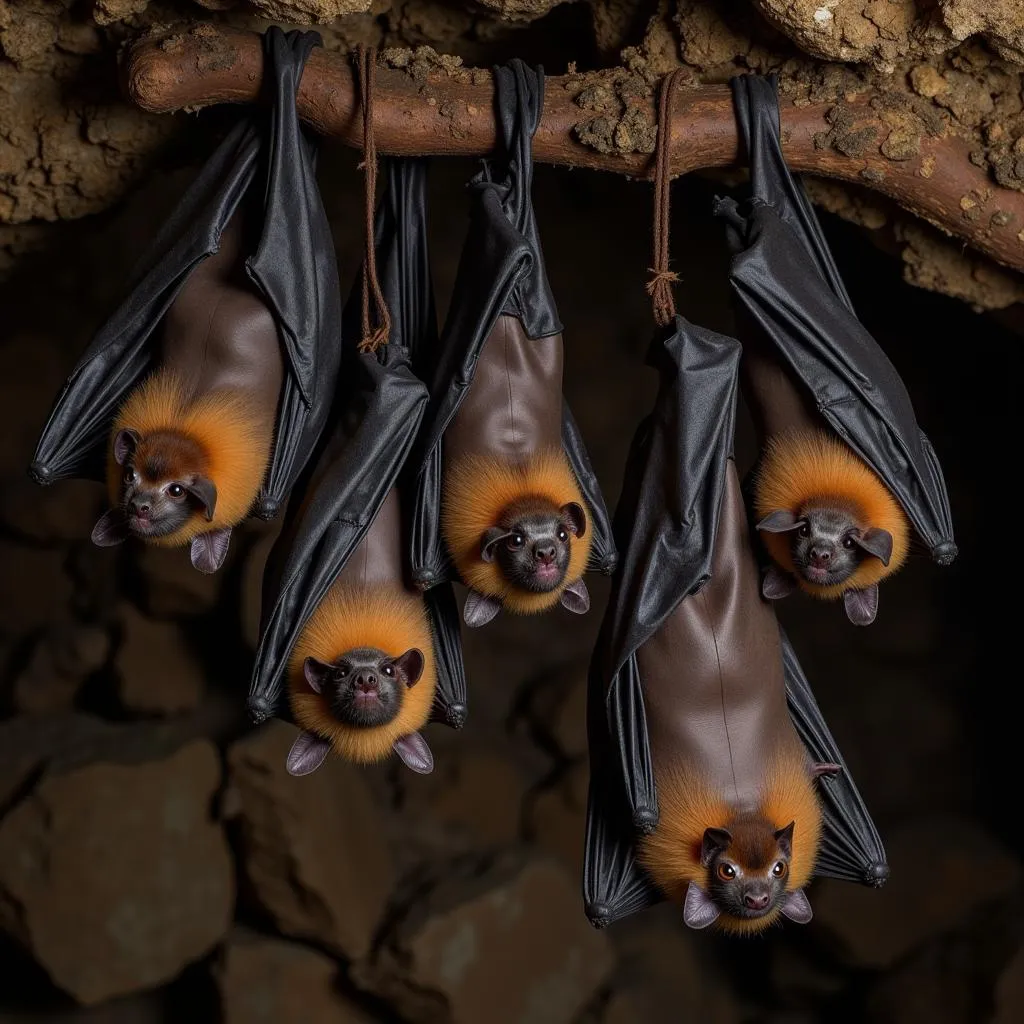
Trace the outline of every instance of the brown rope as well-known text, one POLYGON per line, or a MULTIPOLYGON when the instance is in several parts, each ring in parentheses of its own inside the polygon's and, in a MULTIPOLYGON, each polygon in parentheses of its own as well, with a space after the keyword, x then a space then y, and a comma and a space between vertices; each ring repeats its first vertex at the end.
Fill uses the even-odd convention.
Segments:
POLYGON ((653 231, 653 265, 649 272, 654 275, 645 287, 651 297, 655 322, 664 328, 675 317, 676 312, 671 285, 679 280, 678 275, 669 270, 670 248, 671 120, 671 97, 683 69, 679 68, 662 79, 659 103, 656 149, 655 192, 653 231))
POLYGON ((362 287, 362 335, 359 347, 360 353, 373 352, 388 341, 391 325, 391 318, 377 276, 374 230, 377 174, 378 170, 374 131, 374 104, 376 60, 376 49, 359 46, 356 52, 357 71, 363 118, 363 160, 359 167, 364 170, 365 196, 365 250, 362 287), (375 330, 371 328, 370 307, 370 294, 372 290, 378 324, 375 330))

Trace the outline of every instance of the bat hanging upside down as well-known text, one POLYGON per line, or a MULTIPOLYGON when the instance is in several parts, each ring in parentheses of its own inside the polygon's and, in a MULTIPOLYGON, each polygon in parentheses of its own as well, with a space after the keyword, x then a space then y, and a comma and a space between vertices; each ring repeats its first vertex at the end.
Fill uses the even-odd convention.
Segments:
POLYGON ((433 708, 436 680, 433 640, 422 596, 406 589, 403 580, 400 509, 397 492, 392 490, 369 529, 302 632, 291 657, 289 669, 290 706, 295 721, 303 731, 288 754, 287 769, 293 775, 306 775, 318 768, 332 749, 341 757, 357 763, 375 763, 395 752, 409 768, 424 775, 434 768, 430 749, 418 730, 426 724, 433 708))
POLYGON ((91 537, 100 546, 116 545, 131 536, 160 546, 190 546, 193 566, 207 574, 220 568, 227 554, 231 532, 249 513, 263 483, 270 461, 283 376, 281 347, 275 318, 243 277, 240 221, 237 214, 222 234, 220 251, 198 264, 164 317, 160 367, 128 397, 114 422, 108 460, 108 487, 111 509, 98 520, 91 537))
POLYGON ((590 551, 589 511, 562 446, 562 336, 530 339, 517 318, 502 314, 482 347, 469 390, 444 436, 442 525, 445 541, 469 593, 463 616, 469 626, 483 626, 503 609, 518 614, 540 613, 558 604, 579 615, 589 610, 589 593, 583 579, 590 551))
POLYGON ((815 789, 815 778, 839 771, 837 764, 813 764, 800 740, 788 713, 779 630, 771 606, 762 600, 737 474, 730 460, 710 580, 699 592, 683 599, 661 627, 637 652, 660 814, 654 831, 638 840, 639 859, 656 885, 682 908, 685 922, 694 929, 714 925, 735 934, 761 931, 783 916, 801 924, 811 919, 812 910, 803 889, 811 877, 820 839, 822 815, 815 789))

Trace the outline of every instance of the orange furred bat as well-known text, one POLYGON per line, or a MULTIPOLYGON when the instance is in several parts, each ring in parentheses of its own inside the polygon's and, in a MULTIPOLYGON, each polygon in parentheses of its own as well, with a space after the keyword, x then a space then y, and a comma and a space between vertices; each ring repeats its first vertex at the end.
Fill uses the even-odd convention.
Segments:
POLYGON ((760 536, 775 565, 765 580, 765 597, 782 597, 796 585, 807 594, 826 600, 843 598, 852 621, 865 625, 873 619, 877 602, 877 584, 900 568, 909 554, 909 524, 902 508, 874 472, 846 445, 818 429, 791 429, 773 436, 766 446, 755 480, 754 502, 760 536))
MULTIPOLYGON (((683 906, 691 883, 704 892, 754 876, 776 873, 787 895, 802 890, 811 879, 821 831, 821 812, 815 792, 813 769, 802 748, 795 746, 778 756, 764 777, 759 797, 751 808, 734 808, 697 772, 683 770, 678 766, 657 774, 656 781, 661 814, 657 828, 639 841, 639 859, 653 880, 671 901, 683 906)), ((777 922, 783 913, 781 902, 762 916, 747 918, 720 912, 713 923, 723 931, 740 934, 759 932, 777 922)))
POLYGON ((345 759, 359 763, 374 763, 389 757, 396 741, 423 728, 431 715, 436 685, 432 635, 421 598, 384 586, 363 589, 336 583, 305 627, 290 661, 289 676, 291 710, 298 726, 329 741, 334 752, 345 759), (395 716, 379 725, 363 726, 340 720, 331 709, 327 695, 313 691, 303 669, 308 657, 324 663, 334 663, 348 651, 372 648, 394 662, 412 648, 422 653, 423 666, 413 685, 395 689, 400 699, 395 716))
POLYGON ((468 454, 449 469, 442 513, 442 529, 457 569, 468 587, 481 594, 496 599, 508 610, 517 614, 530 614, 544 611, 559 603, 568 586, 583 576, 590 552, 591 537, 590 532, 574 533, 570 523, 565 524, 566 533, 573 532, 567 567, 562 581, 549 592, 532 592, 516 585, 502 572, 497 558, 485 559, 481 551, 481 539, 489 529, 511 530, 519 519, 530 514, 534 507, 558 510, 574 505, 583 510, 585 504, 579 486, 561 448, 541 452, 524 462, 516 463, 493 457, 468 454))

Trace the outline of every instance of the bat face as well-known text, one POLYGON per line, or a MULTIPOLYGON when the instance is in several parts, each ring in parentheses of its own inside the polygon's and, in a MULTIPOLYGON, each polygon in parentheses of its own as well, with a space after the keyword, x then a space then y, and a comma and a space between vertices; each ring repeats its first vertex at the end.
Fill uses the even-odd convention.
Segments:
POLYGON ((514 586, 533 593, 550 593, 563 585, 569 564, 572 540, 584 534, 586 527, 585 512, 575 501, 559 507, 541 499, 528 499, 515 503, 504 510, 497 526, 486 531, 481 543, 481 556, 485 562, 495 561, 506 580, 514 586))
POLYGON ((731 831, 709 827, 704 833, 701 861, 707 871, 706 892, 721 913, 745 920, 763 917, 781 907, 786 900, 786 885, 792 854, 793 824, 774 832, 766 822, 731 831))
POLYGON ((789 532, 793 564, 796 571, 806 582, 823 586, 832 586, 846 582, 867 557, 877 557, 887 566, 893 547, 892 537, 887 531, 874 528, 864 529, 847 509, 823 505, 802 509, 798 517, 783 511, 774 513, 758 524, 758 529, 774 532, 789 532))
POLYGON ((353 727, 368 728, 384 725, 394 720, 400 711, 406 690, 418 681, 423 671, 424 663, 423 653, 414 647, 395 659, 376 648, 361 647, 347 650, 330 664, 308 657, 304 664, 304 675, 311 687, 323 696, 330 712, 339 722, 353 727))
POLYGON ((121 430, 114 441, 114 458, 123 469, 121 488, 121 505, 128 533, 143 539, 167 536, 181 529, 197 512, 212 520, 216 501, 216 487, 204 474, 206 458, 199 446, 187 437, 169 432, 157 432, 142 438, 136 431, 121 430))

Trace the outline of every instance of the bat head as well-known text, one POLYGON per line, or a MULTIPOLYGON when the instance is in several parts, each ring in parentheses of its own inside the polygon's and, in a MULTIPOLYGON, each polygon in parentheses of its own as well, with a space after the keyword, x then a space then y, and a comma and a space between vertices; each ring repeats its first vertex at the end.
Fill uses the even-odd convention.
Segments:
POLYGON ((196 514, 203 516, 207 522, 212 521, 217 501, 217 488, 207 475, 207 458, 201 447, 188 436, 171 431, 157 431, 145 436, 132 429, 122 429, 113 439, 113 458, 122 471, 119 508, 107 513, 97 524, 93 534, 93 540, 102 545, 118 543, 129 535, 143 539, 169 536, 182 528, 196 514))
POLYGON ((786 510, 775 511, 757 524, 758 530, 773 533, 789 533, 794 569, 806 582, 823 586, 831 586, 846 583, 866 558, 877 558, 887 567, 893 551, 893 536, 886 530, 861 524, 850 510, 838 505, 821 504, 802 508, 797 516, 786 510))
POLYGON ((707 828, 703 834, 700 862, 706 873, 703 886, 690 883, 684 905, 684 918, 690 927, 704 928, 723 914, 741 921, 752 921, 779 912, 799 923, 806 923, 811 917, 810 905, 801 889, 787 893, 786 887, 793 850, 794 823, 777 830, 764 818, 736 821, 731 828, 707 828))
POLYGON ((526 498, 512 503, 503 510, 496 525, 486 530, 481 540, 480 556, 486 562, 496 562, 505 580, 514 586, 531 593, 550 593, 563 585, 569 564, 572 540, 584 536, 587 527, 586 514, 580 504, 571 501, 559 507, 544 499, 526 498))
POLYGON ((396 659, 373 647, 359 647, 347 650, 330 664, 311 657, 305 659, 303 670, 306 681, 314 691, 322 695, 330 712, 339 722, 353 727, 368 728, 384 725, 394 720, 401 709, 406 690, 418 682, 424 670, 424 655, 418 648, 411 648, 396 659))

